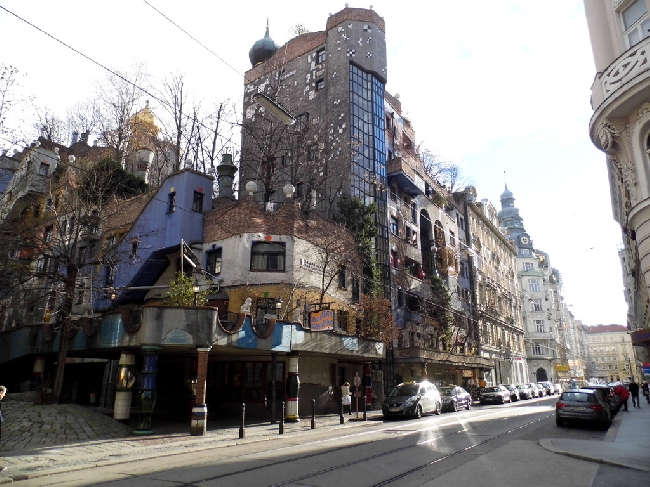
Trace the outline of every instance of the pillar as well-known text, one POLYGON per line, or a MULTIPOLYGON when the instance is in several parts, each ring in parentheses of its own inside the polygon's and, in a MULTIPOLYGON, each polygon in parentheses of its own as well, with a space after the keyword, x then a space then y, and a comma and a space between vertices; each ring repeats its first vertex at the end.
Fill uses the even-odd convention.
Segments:
POLYGON ((129 423, 132 398, 132 388, 135 381, 135 354, 128 352, 123 352, 120 357, 118 364, 115 399, 114 406, 114 419, 122 422, 129 423))
POLYGON ((290 422, 295 422, 299 421, 298 408, 298 401, 300 382, 298 374, 298 364, 299 354, 296 352, 290 352, 288 356, 288 371, 285 385, 286 393, 286 400, 285 421, 290 422))
POLYGON ((137 404, 139 416, 139 426, 133 433, 137 435, 152 435, 154 432, 151 427, 151 417, 156 401, 156 379, 158 355, 161 348, 158 346, 142 346, 143 358, 143 366, 140 374, 139 389, 137 397, 137 404))
POLYGON ((197 381, 196 386, 196 404, 192 407, 191 425, 190 434, 196 436, 202 436, 206 434, 207 416, 207 406, 205 402, 206 398, 206 384, 210 347, 196 349, 198 353, 197 381))

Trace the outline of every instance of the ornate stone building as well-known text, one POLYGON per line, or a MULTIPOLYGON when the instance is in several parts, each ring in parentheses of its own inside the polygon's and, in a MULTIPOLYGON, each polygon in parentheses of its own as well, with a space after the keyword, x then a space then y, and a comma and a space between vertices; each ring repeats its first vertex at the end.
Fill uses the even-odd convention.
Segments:
POLYGON ((644 362, 650 361, 650 304, 648 290, 650 283, 650 69, 648 50, 650 43, 650 0, 584 0, 596 71, 591 99, 594 112, 589 125, 590 137, 595 146, 604 152, 609 173, 612 206, 614 217, 621 227, 623 243, 620 253, 625 285, 625 296, 628 306, 628 328, 637 351, 637 358, 644 362))

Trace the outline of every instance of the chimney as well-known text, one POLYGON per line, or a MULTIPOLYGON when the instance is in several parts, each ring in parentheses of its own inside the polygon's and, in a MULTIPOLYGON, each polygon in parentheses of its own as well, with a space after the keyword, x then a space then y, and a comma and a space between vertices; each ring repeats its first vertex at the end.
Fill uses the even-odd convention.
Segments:
POLYGON ((217 167, 219 191, 219 198, 225 197, 230 198, 234 198, 232 187, 235 174, 237 170, 232 161, 232 154, 223 154, 221 163, 217 167))
POLYGON ((79 134, 77 131, 73 131, 72 134, 72 145, 76 144, 79 140, 79 134))
POLYGON ((81 135, 81 140, 79 140, 85 144, 88 144, 88 140, 89 134, 88 132, 83 132, 81 135))

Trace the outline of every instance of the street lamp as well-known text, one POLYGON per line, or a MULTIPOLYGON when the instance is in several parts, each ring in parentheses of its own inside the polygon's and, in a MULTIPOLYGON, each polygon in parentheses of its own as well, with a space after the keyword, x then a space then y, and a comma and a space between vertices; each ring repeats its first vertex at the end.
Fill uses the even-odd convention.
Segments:
POLYGON ((194 306, 197 307, 198 305, 198 294, 200 291, 200 286, 198 280, 198 278, 196 278, 192 290, 193 288, 194 298, 194 306))
POLYGON ((276 319, 279 320, 280 316, 281 309, 283 302, 281 298, 279 298, 276 302, 276 319))

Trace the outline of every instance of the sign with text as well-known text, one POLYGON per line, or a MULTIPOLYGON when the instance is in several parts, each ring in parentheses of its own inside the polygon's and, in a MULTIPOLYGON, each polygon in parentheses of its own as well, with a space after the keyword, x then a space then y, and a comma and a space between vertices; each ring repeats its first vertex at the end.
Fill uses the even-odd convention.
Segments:
POLYGON ((326 331, 334 329, 334 321, 333 310, 323 310, 316 312, 310 312, 310 323, 312 331, 326 331))

